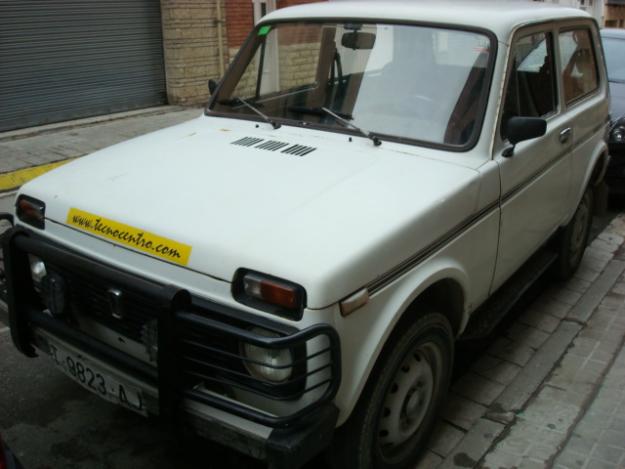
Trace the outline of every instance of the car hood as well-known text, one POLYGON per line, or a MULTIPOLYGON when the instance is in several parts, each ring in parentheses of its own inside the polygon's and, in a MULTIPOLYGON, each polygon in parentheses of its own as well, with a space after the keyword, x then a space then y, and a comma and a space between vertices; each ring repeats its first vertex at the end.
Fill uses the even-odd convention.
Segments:
POLYGON ((122 143, 67 164, 23 186, 21 192, 46 202, 46 218, 65 226, 70 209, 78 209, 188 245, 192 249, 186 267, 230 282, 238 268, 248 268, 299 283, 307 289, 309 308, 325 307, 371 281, 443 235, 476 210, 479 188, 478 172, 474 169, 401 152, 405 146, 389 143, 376 148, 369 140, 337 134, 284 127, 278 130, 257 129, 249 121, 237 128, 217 128, 226 120, 202 118, 122 143), (285 152, 294 145, 301 145, 315 150, 303 155, 308 150, 285 152), (278 144, 259 147, 268 140, 289 144, 275 150, 278 144), (250 146, 247 138, 264 140, 250 146))
POLYGON ((615 82, 610 82, 610 113, 612 120, 615 120, 625 116, 625 83, 615 82))

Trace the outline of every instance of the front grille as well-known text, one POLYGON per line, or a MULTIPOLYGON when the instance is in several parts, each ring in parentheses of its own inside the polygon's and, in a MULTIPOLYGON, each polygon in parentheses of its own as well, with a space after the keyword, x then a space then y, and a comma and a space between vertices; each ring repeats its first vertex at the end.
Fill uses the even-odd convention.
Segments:
POLYGON ((262 424, 274 427, 286 427, 330 404, 341 382, 340 340, 337 333, 329 324, 316 324, 302 330, 222 304, 196 297, 172 285, 163 285, 97 261, 21 228, 14 228, 6 239, 4 247, 9 286, 19 284, 24 288, 10 288, 8 297, 14 343, 27 356, 36 356, 31 334, 33 328, 40 328, 107 363, 156 386, 158 390, 160 414, 170 418, 176 415, 182 398, 187 398, 262 424), (157 360, 151 364, 89 333, 86 323, 81 329, 80 320, 86 315, 123 336, 139 342, 146 331, 157 360), (291 367, 293 372, 282 382, 270 382, 250 369, 250 359, 240 345, 247 343, 258 349, 291 350, 290 363, 254 363, 276 370, 291 367), (47 276, 33 282, 28 255, 44 260, 47 276), (119 310, 110 302, 121 301, 124 317, 114 318, 112 312, 119 310), (121 293, 110 300, 111 287, 121 293))
POLYGON ((120 334, 125 337, 141 343, 144 327, 148 322, 157 318, 157 306, 150 298, 134 292, 96 277, 86 277, 66 268, 55 265, 48 265, 48 270, 61 276, 66 281, 67 306, 71 315, 77 318, 85 316, 120 334), (108 291, 113 288, 120 290, 122 294, 120 302, 122 317, 118 318, 114 317, 110 306, 110 300, 108 296, 108 291))

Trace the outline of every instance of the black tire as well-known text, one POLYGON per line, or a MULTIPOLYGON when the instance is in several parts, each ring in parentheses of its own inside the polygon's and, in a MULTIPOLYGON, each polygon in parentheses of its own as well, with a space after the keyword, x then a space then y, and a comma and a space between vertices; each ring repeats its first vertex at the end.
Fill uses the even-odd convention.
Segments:
POLYGON ((594 210, 594 196, 592 188, 589 187, 585 192, 579 204, 573 217, 560 236, 558 246, 558 258, 555 265, 555 274, 558 279, 562 280, 566 280, 573 276, 580 264, 587 245, 591 227, 594 210))
POLYGON ((448 319, 441 314, 433 312, 421 315, 416 321, 400 323, 386 345, 350 418, 335 434, 329 459, 333 467, 343 469, 402 469, 412 467, 425 446, 431 433, 441 406, 445 402, 453 366, 454 336, 448 319))

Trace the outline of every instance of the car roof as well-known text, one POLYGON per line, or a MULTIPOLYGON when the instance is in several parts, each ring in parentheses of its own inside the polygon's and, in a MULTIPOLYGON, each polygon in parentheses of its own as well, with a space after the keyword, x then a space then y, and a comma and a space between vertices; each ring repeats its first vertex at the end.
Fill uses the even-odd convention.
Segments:
POLYGON ((605 28, 601 30, 601 36, 604 37, 616 38, 625 39, 625 29, 605 28))
POLYGON ((429 23, 436 23, 485 29, 493 32, 501 42, 507 42, 512 32, 520 26, 565 18, 592 18, 589 14, 579 9, 529 1, 446 1, 394 0, 390 1, 374 0, 347 1, 335 0, 334 1, 306 4, 279 9, 264 17, 261 22, 303 19, 350 19, 398 21, 429 23))

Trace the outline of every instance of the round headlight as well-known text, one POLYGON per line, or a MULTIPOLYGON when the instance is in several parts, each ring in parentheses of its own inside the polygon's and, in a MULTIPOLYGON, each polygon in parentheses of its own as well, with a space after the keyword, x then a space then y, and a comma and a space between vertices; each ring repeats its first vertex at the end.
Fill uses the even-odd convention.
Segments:
POLYGON ((29 259, 31 275, 36 291, 41 287, 41 284, 44 278, 47 274, 45 265, 43 261, 39 258, 33 255, 29 255, 29 259))
MULTIPOLYGON (((245 361, 245 366, 248 371, 253 377, 264 380, 274 382, 282 382, 288 379, 292 373, 292 366, 293 358, 289 349, 270 349, 261 347, 247 343, 243 343, 242 348, 243 357, 250 361, 245 361)), ((253 328, 251 332, 268 337, 278 337, 279 335, 260 328, 253 328)))

